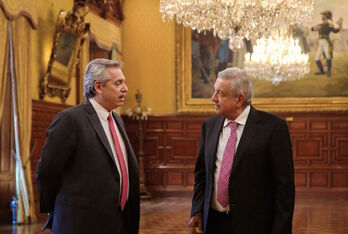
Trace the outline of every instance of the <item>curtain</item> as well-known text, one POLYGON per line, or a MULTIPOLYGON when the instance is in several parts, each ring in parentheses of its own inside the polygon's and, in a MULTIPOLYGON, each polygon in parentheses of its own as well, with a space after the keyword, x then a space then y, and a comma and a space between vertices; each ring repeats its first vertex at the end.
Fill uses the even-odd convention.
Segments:
MULTIPOLYGON (((18 201, 19 206, 18 213, 17 222, 20 223, 36 222, 33 188, 31 172, 30 153, 31 125, 32 127, 32 111, 31 88, 31 67, 30 63, 31 33, 31 26, 28 20, 24 16, 12 21, 12 33, 13 53, 13 57, 15 85, 15 101, 17 105, 18 137, 20 156, 22 164, 24 178, 17 180, 17 184, 18 201), (26 183, 25 187, 26 191, 21 191, 24 186, 18 185, 18 183, 26 183), (29 203, 26 212, 24 212, 24 202, 29 203)), ((17 178, 20 176, 17 172, 17 178)))
POLYGON ((12 93, 14 106, 14 120, 16 149, 14 155, 16 158, 16 188, 18 199, 17 223, 22 223, 35 222, 36 220, 32 181, 30 159, 30 147, 32 112, 31 81, 31 65, 30 60, 31 32, 32 28, 37 28, 38 22, 34 1, 30 0, 0 0, 0 121, 2 116, 5 87, 9 67, 8 64, 11 64, 10 68, 13 91, 12 93))
POLYGON ((0 122, 1 122, 4 104, 4 98, 7 78, 8 66, 8 22, 1 8, 0 9, 0 122))

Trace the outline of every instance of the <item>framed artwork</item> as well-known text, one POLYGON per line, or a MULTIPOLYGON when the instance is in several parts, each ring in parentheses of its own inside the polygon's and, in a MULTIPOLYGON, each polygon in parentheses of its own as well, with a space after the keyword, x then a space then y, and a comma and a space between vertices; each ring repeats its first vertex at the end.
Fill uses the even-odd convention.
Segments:
POLYGON ((72 11, 66 12, 62 10, 58 14, 54 36, 52 49, 48 66, 46 73, 40 83, 40 99, 44 99, 47 94, 52 97, 56 96, 60 97, 63 104, 70 94, 71 86, 70 84, 72 79, 76 76, 76 67, 79 61, 78 56, 82 43, 89 33, 89 24, 84 21, 84 17, 88 12, 88 8, 84 3, 76 2, 72 11))
MULTIPOLYGON (((283 81, 277 86, 268 81, 254 79, 254 98, 252 103, 255 107, 263 110, 277 112, 344 111, 348 111, 348 19, 345 15, 345 11, 348 7, 348 2, 337 0, 328 1, 316 0, 312 20, 306 25, 295 25, 291 27, 293 37, 298 40, 303 52, 309 54, 310 72, 302 79, 294 81, 283 81), (320 47, 319 30, 325 16, 330 17, 330 24, 334 26, 336 30, 331 32, 328 37, 333 49, 329 57, 325 56, 325 49, 320 47), (331 67, 329 76, 328 68, 331 67)), ((177 109, 178 113, 213 112, 213 105, 210 99, 214 91, 213 86, 219 71, 231 66, 243 67, 245 53, 251 51, 255 41, 244 40, 244 48, 234 51, 229 49, 228 42, 215 37, 211 32, 198 32, 176 24, 176 69, 177 91, 177 109)))

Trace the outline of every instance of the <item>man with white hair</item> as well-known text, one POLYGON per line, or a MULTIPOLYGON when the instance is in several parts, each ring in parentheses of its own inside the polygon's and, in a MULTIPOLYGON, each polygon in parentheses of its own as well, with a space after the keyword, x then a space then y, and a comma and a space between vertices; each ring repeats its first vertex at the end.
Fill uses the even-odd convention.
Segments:
POLYGON ((37 180, 40 202, 40 209, 42 213, 50 213, 45 227, 52 228, 51 234, 93 234, 97 233, 134 234, 138 233, 140 211, 139 200, 139 175, 137 162, 128 138, 121 118, 112 110, 123 105, 128 88, 125 83, 125 78, 121 70, 122 64, 117 61, 102 59, 94 59, 87 65, 84 78, 84 93, 88 100, 84 103, 67 109, 57 114, 47 131, 47 137, 41 153, 41 157, 37 167, 37 180))
POLYGON ((257 110, 251 105, 253 93, 252 80, 243 69, 236 68, 229 68, 220 72, 214 86, 215 91, 211 99, 215 106, 216 115, 203 122, 201 133, 200 149, 194 173, 195 179, 191 213, 191 218, 189 222, 190 233, 221 234, 239 233, 248 234, 290 234, 292 230, 292 222, 294 206, 295 189, 294 182, 294 172, 291 141, 287 125, 284 120, 272 114, 257 110))

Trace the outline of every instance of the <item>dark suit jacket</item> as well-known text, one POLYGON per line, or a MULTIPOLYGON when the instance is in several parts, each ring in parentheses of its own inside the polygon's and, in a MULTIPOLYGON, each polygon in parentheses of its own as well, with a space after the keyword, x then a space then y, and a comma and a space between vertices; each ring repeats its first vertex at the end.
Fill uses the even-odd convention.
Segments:
MULTIPOLYGON (((230 227, 231 233, 241 233, 245 234, 262 233, 286 234, 292 232, 292 221, 294 205, 294 172, 292 154, 292 148, 288 129, 285 121, 273 115, 254 109, 252 106, 235 155, 229 182, 229 201, 232 220, 230 227)), ((204 230, 206 230, 214 183, 214 176, 216 155, 219 137, 224 121, 224 117, 220 116, 214 116, 204 122, 202 126, 200 149, 195 169, 195 180, 193 200, 192 205, 191 216, 197 213, 203 214, 203 218, 204 230)))
POLYGON ((41 212, 51 212, 52 233, 59 234, 72 234, 119 233, 126 222, 129 229, 127 233, 138 234, 140 213, 139 198, 139 178, 137 161, 125 131, 123 121, 117 114, 113 113, 115 121, 119 129, 126 146, 128 158, 129 184, 129 198, 123 213, 119 206, 120 185, 119 175, 110 146, 97 114, 88 100, 86 103, 64 110, 57 115, 47 131, 47 137, 41 153, 41 158, 37 167, 37 182, 39 193, 41 212))

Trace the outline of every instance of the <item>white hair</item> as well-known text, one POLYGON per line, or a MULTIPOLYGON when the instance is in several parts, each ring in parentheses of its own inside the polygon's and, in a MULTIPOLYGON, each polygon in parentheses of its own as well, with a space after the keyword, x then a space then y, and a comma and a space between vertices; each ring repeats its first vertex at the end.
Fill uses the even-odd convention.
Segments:
POLYGON ((96 92, 94 88, 94 83, 96 80, 100 81, 103 86, 109 79, 110 81, 110 74, 107 68, 112 67, 118 68, 122 69, 122 63, 118 61, 100 58, 99 59, 95 59, 89 62, 86 68, 84 76, 84 94, 86 98, 90 98, 95 96, 96 92))
POLYGON ((228 68, 218 73, 218 78, 222 79, 223 80, 231 80, 232 85, 231 86, 231 91, 236 94, 244 94, 245 96, 245 100, 243 104, 244 107, 251 104, 251 101, 253 97, 253 85, 252 80, 248 74, 242 69, 235 67, 231 67, 233 68, 228 68))

